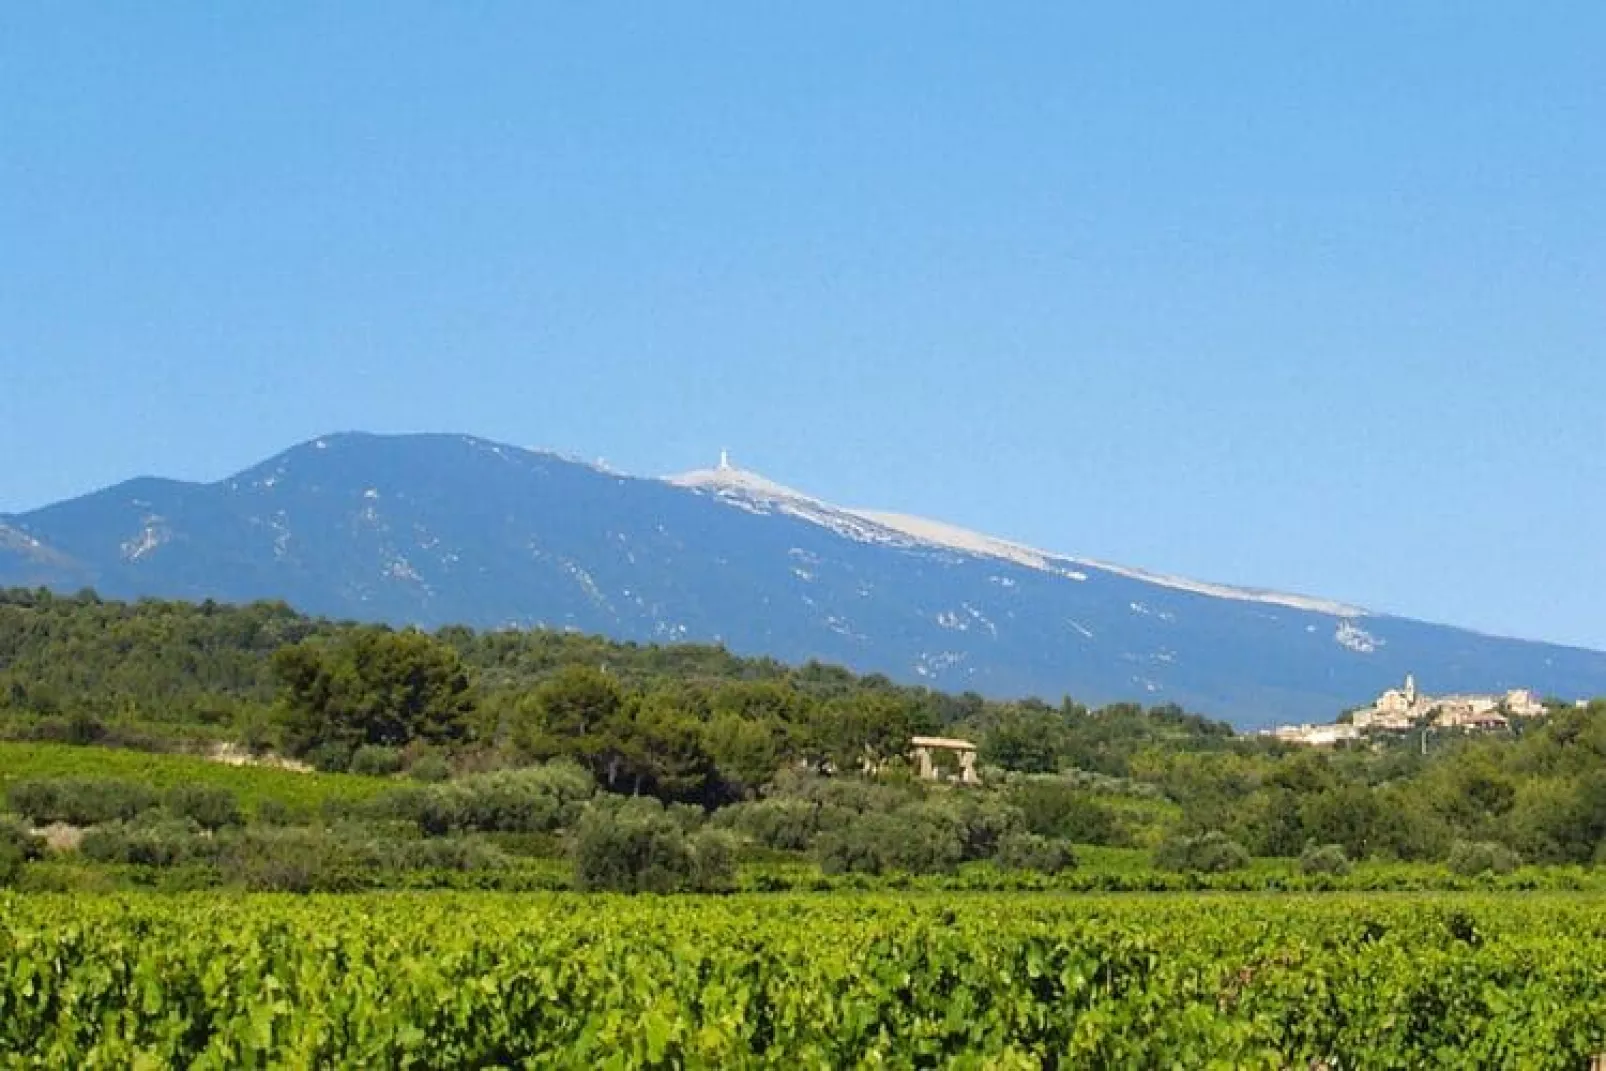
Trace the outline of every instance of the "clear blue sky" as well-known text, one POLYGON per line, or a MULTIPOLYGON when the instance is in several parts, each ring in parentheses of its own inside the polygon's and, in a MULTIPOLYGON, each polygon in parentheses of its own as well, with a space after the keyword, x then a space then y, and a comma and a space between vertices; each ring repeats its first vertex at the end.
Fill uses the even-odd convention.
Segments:
POLYGON ((930 515, 1055 549, 1211 579, 1293 589, 1488 630, 1606 647, 1606 7, 1596 3, 1150 4, 387 4, 5 4, 0 21, 0 511, 27 509, 141 473, 215 479, 297 441, 333 430, 454 430, 577 454, 647 475, 706 465, 727 445, 744 465, 834 500, 930 515))

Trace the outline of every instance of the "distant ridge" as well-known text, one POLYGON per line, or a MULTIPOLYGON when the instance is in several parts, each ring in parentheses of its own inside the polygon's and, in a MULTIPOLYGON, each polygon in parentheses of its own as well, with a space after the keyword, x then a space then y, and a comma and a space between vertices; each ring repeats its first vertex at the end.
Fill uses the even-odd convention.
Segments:
POLYGON ((1048 552, 934 520, 878 510, 839 508, 732 465, 726 452, 715 469, 696 470, 669 479, 675 484, 737 498, 744 496, 795 507, 795 515, 807 517, 853 517, 923 543, 1012 562, 1073 579, 1082 579, 1077 566, 1086 566, 1154 584, 1217 597, 1286 606, 1343 617, 1367 616, 1368 611, 1345 604, 1306 596, 1192 580, 1104 562, 1048 552))
POLYGON ((1606 653, 1502 638, 1375 613, 1323 599, 1183 579, 1035 549, 932 520, 832 505, 730 463, 664 480, 625 476, 597 466, 460 434, 383 436, 347 433, 322 436, 211 485, 143 478, 21 515, 0 518, 0 585, 93 586, 108 596, 286 600, 310 613, 402 623, 577 629, 640 642, 710 641, 796 663, 816 658, 906 681, 997 696, 1069 694, 1086 702, 1172 702, 1252 728, 1277 722, 1327 720, 1413 672, 1452 692, 1498 692, 1519 687, 1568 698, 1606 694, 1606 653))

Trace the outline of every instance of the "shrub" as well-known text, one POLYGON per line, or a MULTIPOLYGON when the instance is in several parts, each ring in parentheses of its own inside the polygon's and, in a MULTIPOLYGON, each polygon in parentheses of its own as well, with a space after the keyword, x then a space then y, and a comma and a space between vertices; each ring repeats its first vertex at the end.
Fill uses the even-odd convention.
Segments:
POLYGON ((734 853, 729 840, 717 831, 707 831, 688 837, 681 824, 652 798, 617 799, 600 797, 588 807, 577 825, 574 846, 575 880, 581 889, 631 892, 717 891, 729 887, 732 878, 734 853))
POLYGON ((1512 872, 1521 865, 1521 859, 1514 851, 1502 844, 1495 842, 1477 842, 1459 841, 1452 848, 1447 863, 1450 870, 1458 875, 1471 876, 1486 873, 1504 874, 1512 872))
POLYGON ((318 771, 325 773, 347 772, 350 768, 354 752, 350 746, 339 743, 325 743, 313 747, 306 751, 303 758, 318 771))
POLYGON ((424 783, 438 783, 448 781, 451 775, 451 770, 444 756, 431 752, 421 756, 412 763, 407 772, 412 779, 424 783))
POLYGON ((66 718, 55 716, 42 718, 32 726, 26 737, 35 741, 83 745, 94 744, 106 736, 107 730, 104 724, 90 714, 78 712, 66 718))
POLYGON ((1342 846, 1338 844, 1321 845, 1311 844, 1306 846, 1299 858, 1298 864, 1301 872, 1310 875, 1321 874, 1342 876, 1350 872, 1352 865, 1342 846))
POLYGON ((807 849, 822 828, 822 818, 834 828, 851 819, 851 813, 834 809, 828 818, 824 809, 807 800, 781 797, 739 803, 715 812, 714 821, 717 826, 734 831, 767 848, 780 851, 802 851, 807 849))
POLYGON ((131 819, 157 805, 156 793, 144 785, 114 780, 61 778, 21 781, 12 786, 7 793, 11 807, 39 826, 58 822, 79 826, 86 826, 111 821, 131 819))
POLYGON ((919 804, 890 813, 869 813, 858 816, 843 828, 821 835, 815 843, 814 852, 819 865, 828 874, 856 872, 877 874, 890 870, 899 870, 911 873, 934 873, 950 871, 965 858, 965 824, 952 813, 938 806, 919 804))
POLYGON ((267 797, 258 802, 255 814, 256 822, 266 826, 287 826, 295 823, 296 815, 292 808, 282 800, 274 797, 267 797))
POLYGON ((730 834, 720 830, 705 829, 689 837, 692 859, 692 876, 691 887, 700 892, 729 892, 735 887, 737 848, 735 840, 730 834))
POLYGON ((369 776, 392 776, 402 769, 402 752, 397 748, 379 745, 363 745, 355 750, 350 759, 349 769, 351 773, 369 776))
POLYGON ((1015 870, 1028 870, 1051 874, 1073 869, 1077 864, 1075 853, 1066 842, 1047 838, 1028 832, 1020 832, 1009 835, 1000 843, 994 859, 999 866, 1015 870))
POLYGON ((13 851, 23 860, 33 860, 42 857, 45 844, 44 839, 34 835, 25 823, 10 816, 0 815, 0 852, 13 851))
POLYGON ((25 858, 21 850, 9 842, 0 841, 0 888, 5 888, 16 884, 21 878, 25 864, 25 858))
POLYGON ((958 798, 942 810, 952 815, 952 819, 958 823, 965 859, 976 860, 993 858, 1006 840, 1027 832, 1022 812, 1017 808, 993 798, 979 798, 970 794, 958 798))
POLYGON ((1030 778, 1011 785, 1008 794, 1009 801, 1021 810, 1027 830, 1043 836, 1057 837, 1085 844, 1119 846, 1127 844, 1130 838, 1115 810, 1093 798, 1089 792, 1066 778, 1030 778))
POLYGON ((421 839, 373 839, 361 843, 358 831, 342 831, 356 858, 364 867, 382 870, 437 870, 469 872, 503 869, 511 865, 508 856, 496 847, 479 838, 458 836, 421 839))
POLYGON ((275 891, 301 893, 329 891, 348 891, 361 885, 359 860, 351 845, 325 830, 305 828, 248 829, 230 838, 220 853, 220 864, 225 880, 253 891, 275 891))
POLYGON ((192 821, 168 819, 149 823, 114 822, 98 825, 86 831, 79 849, 83 856, 96 862, 166 867, 214 859, 219 846, 192 821))
POLYGON ((1159 868, 1172 871, 1214 873, 1243 869, 1249 865, 1250 859, 1248 852, 1240 845, 1219 831, 1211 831, 1195 837, 1179 836, 1168 839, 1155 851, 1154 862, 1159 868))
POLYGON ((574 825, 595 788, 590 776, 581 767, 559 761, 545 766, 486 773, 435 786, 400 788, 380 795, 363 808, 372 817, 402 819, 415 823, 426 834, 438 836, 454 831, 495 832, 549 832, 574 825))
POLYGON ((173 786, 167 793, 165 801, 167 809, 177 817, 192 821, 202 828, 214 831, 229 826, 243 824, 244 818, 233 793, 223 786, 188 783, 173 786))
POLYGON ((785 798, 806 800, 820 807, 852 813, 889 812, 922 798, 922 793, 913 783, 895 784, 869 781, 854 777, 829 777, 792 770, 783 770, 774 780, 771 798, 785 798))
POLYGON ((241 745, 255 755, 261 755, 272 751, 278 743, 278 725, 267 712, 259 709, 252 711, 241 720, 238 732, 241 745))

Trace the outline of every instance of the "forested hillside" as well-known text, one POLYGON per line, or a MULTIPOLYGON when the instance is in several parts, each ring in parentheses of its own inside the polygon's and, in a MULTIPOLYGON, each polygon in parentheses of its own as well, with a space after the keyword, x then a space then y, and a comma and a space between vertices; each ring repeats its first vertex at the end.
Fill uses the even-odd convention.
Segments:
MULTIPOLYGON (((40 748, 65 743, 190 752, 225 742, 337 772, 412 780, 317 793, 348 804, 304 837, 394 837, 397 821, 423 838, 538 835, 537 853, 592 844, 604 887, 634 887, 642 875, 609 873, 637 837, 673 845, 694 830, 736 837, 737 850, 803 855, 831 872, 946 871, 973 859, 1058 873, 1073 862, 1069 846, 1152 851, 1151 864, 1175 872, 1235 871, 1254 857, 1296 859, 1311 872, 1343 873, 1357 860, 1448 861, 1468 874, 1522 864, 1593 864, 1606 844, 1606 703, 1560 707, 1507 733, 1376 739, 1336 751, 1294 748, 1174 709, 952 696, 815 664, 795 668, 703 646, 646 647, 551 631, 401 630, 308 618, 277 602, 237 607, 13 591, 0 595, 0 736, 8 737, 9 806, 36 823, 147 822, 152 812, 228 828, 241 812, 229 800, 175 796, 183 776, 127 783, 82 747, 82 762, 40 748), (907 757, 910 736, 934 731, 978 741, 984 786, 970 790, 915 781, 907 757)), ((113 858, 216 860, 230 842, 178 832, 180 847, 152 848, 142 825, 99 849, 113 858)), ((266 834, 243 858, 333 851, 266 834)), ((307 808, 279 814, 278 801, 264 813, 276 821, 317 822, 307 808)), ((673 850, 685 869, 702 856, 685 844, 673 850)), ((458 862, 483 858, 465 841, 458 862)))
POLYGON ((276 601, 243 606, 152 600, 131 603, 16 589, 0 593, 0 707, 8 734, 83 740, 132 737, 146 744, 196 739, 235 739, 258 748, 285 748, 336 768, 362 745, 401 746, 413 741, 411 732, 374 727, 326 733, 297 720, 297 711, 327 714, 331 675, 346 680, 340 702, 354 708, 378 701, 379 682, 357 680, 388 656, 401 677, 428 663, 462 678, 454 726, 437 741, 463 748, 503 747, 540 757, 588 746, 639 750, 691 732, 738 787, 757 787, 789 760, 812 759, 856 767, 866 750, 879 759, 901 755, 910 734, 936 731, 967 732, 991 738, 1001 763, 1047 770, 1066 762, 1119 774, 1123 753, 1146 741, 1167 741, 1178 747, 1217 747, 1234 738, 1230 727, 1165 706, 1146 711, 1128 703, 1105 708, 1095 720, 1075 700, 1000 702, 906 686, 816 663, 793 668, 769 659, 740 658, 714 645, 646 646, 551 630, 478 631, 450 626, 433 634, 307 617, 276 601), (579 702, 606 712, 585 727, 554 722, 579 702))

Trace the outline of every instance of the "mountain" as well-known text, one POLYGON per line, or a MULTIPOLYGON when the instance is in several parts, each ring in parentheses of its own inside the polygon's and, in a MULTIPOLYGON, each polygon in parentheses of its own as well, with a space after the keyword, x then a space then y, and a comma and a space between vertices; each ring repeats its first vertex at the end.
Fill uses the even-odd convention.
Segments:
POLYGON ((463 436, 342 434, 317 439, 212 485, 143 478, 26 514, 0 517, 0 586, 93 587, 108 597, 158 596, 238 601, 273 597, 322 615, 418 624, 566 628, 644 642, 721 641, 734 650, 799 662, 814 658, 953 691, 1176 703, 1250 727, 1291 720, 1327 720, 1411 674, 1438 693, 1525 687, 1567 697, 1606 694, 1606 653, 1487 636, 1306 597, 1203 583, 1045 552, 917 517, 836 507, 727 464, 667 480, 628 477, 551 455, 463 436))

